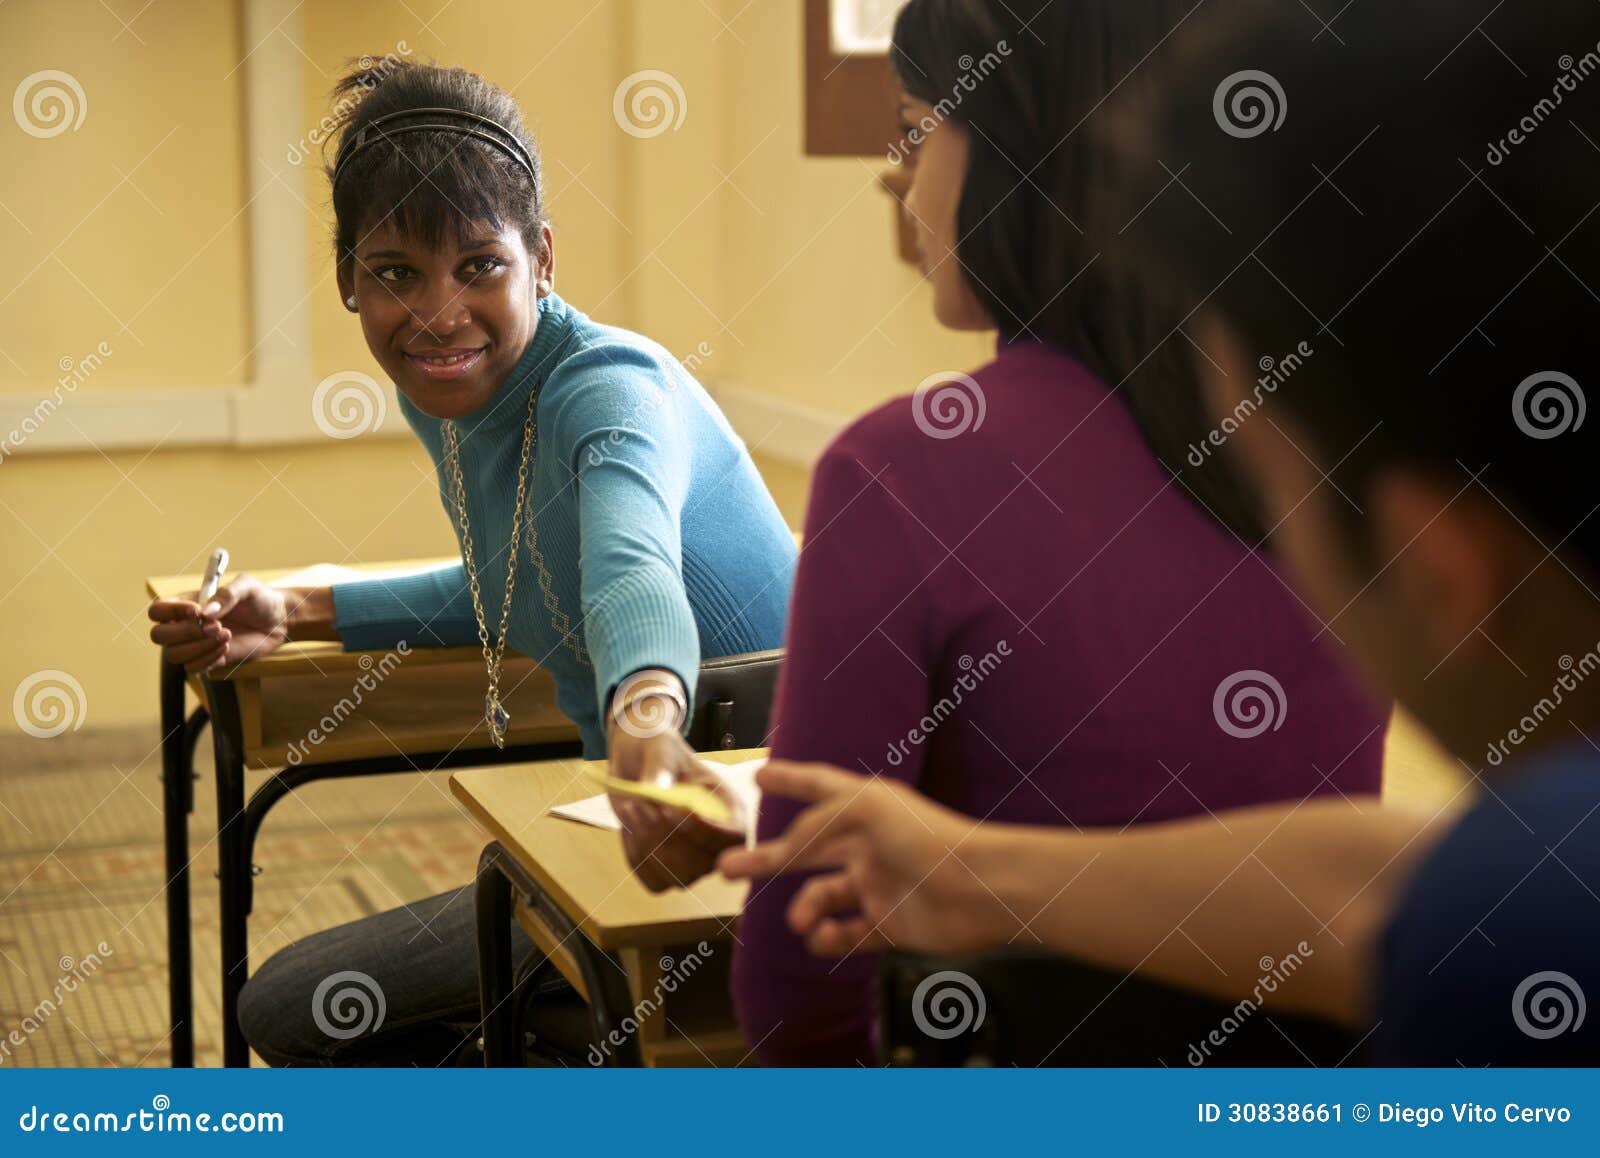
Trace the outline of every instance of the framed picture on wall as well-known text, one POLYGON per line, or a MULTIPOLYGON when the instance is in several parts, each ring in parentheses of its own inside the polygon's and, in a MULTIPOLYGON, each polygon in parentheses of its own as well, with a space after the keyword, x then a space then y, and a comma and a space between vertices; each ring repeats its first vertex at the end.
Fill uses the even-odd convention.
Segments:
POLYGON ((805 152, 812 156, 884 156, 898 135, 893 82, 888 57, 893 21, 907 0, 805 0, 805 152))
POLYGON ((889 161, 879 178, 883 189, 895 199, 894 239, 901 259, 916 262, 915 237, 901 209, 910 177, 890 148, 900 137, 893 76, 888 57, 894 20, 908 0, 806 0, 804 12, 805 76, 805 153, 817 157, 883 157, 889 161))

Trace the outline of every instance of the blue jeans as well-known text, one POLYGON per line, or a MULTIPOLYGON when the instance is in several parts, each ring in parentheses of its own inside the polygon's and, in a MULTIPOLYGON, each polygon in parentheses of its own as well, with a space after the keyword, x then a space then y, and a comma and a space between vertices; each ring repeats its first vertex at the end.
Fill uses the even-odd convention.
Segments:
MULTIPOLYGON (((482 1065, 473 886, 466 887, 314 934, 276 953, 247 981, 239 1005, 240 1026, 254 1050, 272 1066, 399 1066, 482 1065)), ((582 1054, 589 1035, 581 1000, 551 968, 525 986, 518 984, 540 1008, 539 1025, 552 1038, 569 1042, 557 1055, 582 1054)), ((519 979, 545 962, 543 956, 514 921, 510 933, 519 979)))

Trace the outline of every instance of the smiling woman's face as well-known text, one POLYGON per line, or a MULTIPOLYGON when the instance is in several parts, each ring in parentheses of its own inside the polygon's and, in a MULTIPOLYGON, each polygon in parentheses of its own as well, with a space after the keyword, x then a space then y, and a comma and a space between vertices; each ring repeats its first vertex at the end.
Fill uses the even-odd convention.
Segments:
POLYGON ((339 270, 341 297, 354 297, 368 347, 402 393, 423 412, 436 419, 458 418, 473 414, 490 401, 527 348, 537 325, 537 299, 553 289, 553 250, 549 227, 544 228, 544 259, 532 256, 518 231, 471 226, 458 237, 447 234, 439 249, 426 248, 388 222, 362 237, 353 259, 339 270))

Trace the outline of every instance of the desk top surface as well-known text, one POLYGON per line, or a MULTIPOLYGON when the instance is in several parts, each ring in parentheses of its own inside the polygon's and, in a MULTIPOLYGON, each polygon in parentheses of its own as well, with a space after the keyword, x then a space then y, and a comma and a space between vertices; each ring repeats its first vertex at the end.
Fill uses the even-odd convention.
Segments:
MULTIPOLYGON (((364 652, 347 651, 336 641, 311 641, 286 644, 268 656, 213 671, 206 677, 215 680, 253 680, 311 674, 323 676, 356 669, 364 652)), ((410 574, 460 563, 459 555, 334 565, 316 564, 298 568, 252 569, 248 572, 269 585, 294 586, 321 586, 365 576, 410 574)), ((435 664, 482 663, 481 647, 413 648, 405 659, 409 668, 435 664)), ((198 589, 203 573, 147 577, 146 590, 151 599, 180 597, 198 589)), ((801 540, 798 531, 793 534, 798 548, 801 540)), ((225 579, 235 577, 239 571, 230 571, 225 579)), ((513 663, 513 655, 506 655, 508 667, 513 663)))
MULTIPOLYGON (((625 860, 618 833, 549 815, 549 807, 595 795, 601 789, 582 773, 585 761, 568 760, 459 770, 451 775, 452 791, 597 946, 607 949, 729 938, 748 886, 711 874, 688 889, 653 895, 635 879, 625 860)), ((765 756, 765 750, 699 753, 702 760, 731 763, 765 756)), ((605 761, 594 761, 587 766, 604 772, 605 761)))
MULTIPOLYGON (((260 679, 303 674, 327 675, 358 667, 362 652, 347 652, 337 641, 312 641, 286 644, 268 656, 211 672, 208 678, 229 680, 260 679)), ((251 574, 269 585, 314 586, 344 581, 359 575, 373 576, 414 573, 459 563, 459 556, 438 557, 339 565, 319 564, 307 567, 249 570, 251 574)), ((408 667, 441 663, 482 662, 480 647, 413 648, 406 660, 408 667)), ((146 578, 147 593, 153 599, 180 597, 198 589, 204 575, 197 573, 146 578)), ((232 578, 241 572, 231 570, 225 578, 232 578)))

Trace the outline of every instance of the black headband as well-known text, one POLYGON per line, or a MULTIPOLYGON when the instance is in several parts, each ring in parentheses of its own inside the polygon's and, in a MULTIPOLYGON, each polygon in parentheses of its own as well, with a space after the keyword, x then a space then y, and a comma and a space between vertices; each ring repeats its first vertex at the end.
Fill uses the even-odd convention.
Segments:
POLYGON ((348 163, 361 151, 380 140, 387 140, 393 136, 422 131, 440 131, 465 135, 488 143, 521 165, 536 186, 537 175, 529 152, 514 132, 494 120, 464 110, 442 107, 421 107, 398 111, 375 118, 359 129, 354 140, 343 149, 332 178, 335 188, 348 163), (386 123, 420 116, 425 117, 450 117, 469 122, 470 125, 429 122, 403 125, 385 131, 379 127, 386 123), (484 128, 495 130, 500 136, 485 132, 484 128))

